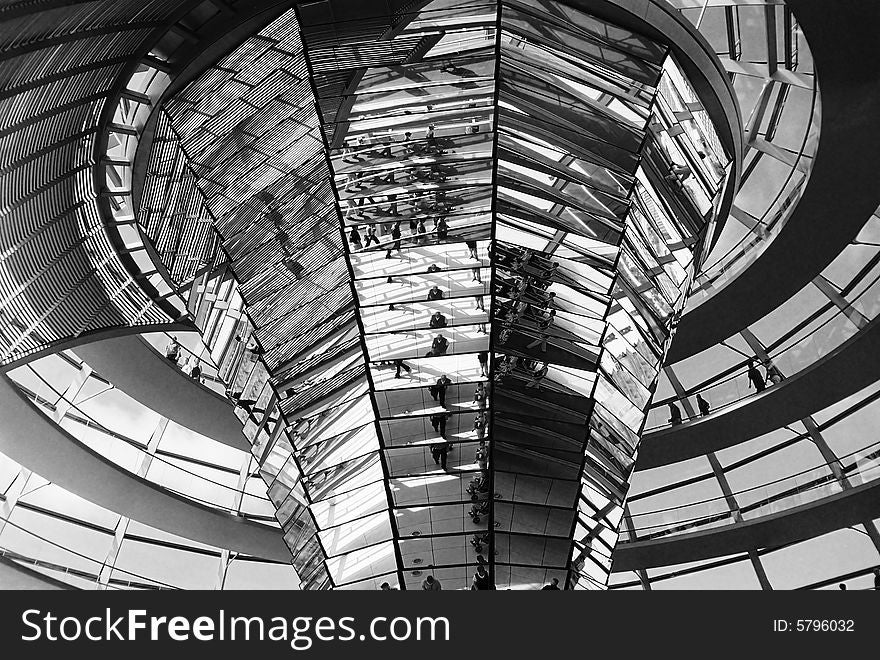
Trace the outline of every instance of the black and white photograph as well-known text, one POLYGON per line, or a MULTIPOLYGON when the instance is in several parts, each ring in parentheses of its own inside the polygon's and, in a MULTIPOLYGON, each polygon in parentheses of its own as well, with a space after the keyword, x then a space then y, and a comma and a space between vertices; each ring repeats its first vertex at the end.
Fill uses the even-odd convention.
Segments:
POLYGON ((605 626, 620 647, 651 611, 678 637, 701 627, 671 617, 683 607, 715 629, 809 644, 820 635, 870 634, 878 610, 854 592, 880 591, 880 66, 877 54, 880 2, 865 0, 1 0, 0 5, 0 592, 9 609, 0 619, 2 635, 22 645, 174 642, 169 658, 198 643, 255 642, 259 653, 350 649, 453 649, 482 655, 500 631, 505 644, 583 643, 579 627, 605 626), (354 591, 502 592, 571 591, 580 595, 356 595, 354 591), (752 619, 738 624, 716 607, 725 602, 752 619))

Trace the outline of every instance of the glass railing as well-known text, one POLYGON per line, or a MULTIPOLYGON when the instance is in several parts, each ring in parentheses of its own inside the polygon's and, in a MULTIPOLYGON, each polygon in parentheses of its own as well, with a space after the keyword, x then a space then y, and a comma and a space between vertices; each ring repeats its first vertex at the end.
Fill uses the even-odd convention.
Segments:
POLYGON ((162 356, 166 355, 166 349, 172 341, 172 337, 176 337, 179 344, 179 358, 176 365, 184 374, 215 392, 224 396, 227 394, 227 384, 221 379, 217 367, 210 358, 203 355, 209 350, 201 345, 201 337, 193 333, 177 333, 173 334, 165 333, 147 333, 139 336, 162 356), (200 347, 188 347, 185 343, 191 336, 200 347), (198 365, 198 372, 192 371, 198 365))
MULTIPOLYGON (((149 454, 145 445, 135 440, 110 430, 76 405, 67 402, 71 406, 58 425, 81 442, 118 466, 135 475, 146 479, 158 487, 203 505, 257 521, 275 525, 274 506, 265 494, 265 483, 257 476, 249 476, 244 490, 194 472, 199 465, 194 463, 184 468, 185 459, 159 451, 149 454)), ((57 404, 17 383, 19 389, 35 406, 52 421, 57 404)), ((64 398, 62 393, 41 378, 43 382, 60 400, 64 398)), ((229 474, 232 479, 238 480, 238 474, 229 474)))
MULTIPOLYGON (((687 312, 711 297, 732 280, 759 257, 766 248, 782 231, 807 187, 821 122, 820 100, 817 85, 814 78, 813 101, 809 120, 800 149, 792 155, 793 161, 788 172, 763 214, 755 219, 762 229, 759 234, 750 230, 721 256, 709 255, 709 263, 698 275, 688 300, 687 312)), ((763 154, 762 158, 771 158, 769 154, 763 154)), ((733 218, 727 222, 736 222, 733 218)))
MULTIPOLYGON (((733 493, 742 521, 750 521, 820 500, 843 491, 843 487, 826 464, 801 471, 758 486, 733 493)), ((630 514, 634 530, 621 532, 621 542, 641 541, 738 524, 736 513, 731 511, 724 495, 692 503, 630 514)), ((841 457, 839 463, 850 486, 856 486, 872 482, 880 478, 880 441, 841 457)))
MULTIPOLYGON (((859 332, 859 328, 849 318, 845 312, 829 302, 815 317, 819 318, 831 311, 830 315, 817 326, 810 322, 806 336, 788 338, 780 347, 769 352, 770 361, 777 370, 782 380, 765 378, 767 389, 793 377, 830 353, 859 332)), ((685 397, 673 397, 654 402, 646 426, 646 432, 669 427, 667 405, 670 401, 679 404, 682 400, 700 395, 711 404, 711 413, 717 413, 758 393, 748 377, 748 358, 720 374, 718 381, 688 391, 685 397)), ((859 287, 863 292, 850 304, 853 308, 877 311, 875 286, 880 280, 880 275, 875 275, 867 286, 859 287)), ((683 422, 700 416, 688 416, 682 411, 683 422)), ((766 376, 766 364, 760 370, 762 376, 766 376)), ((756 367, 762 366, 760 360, 754 359, 756 367)), ((694 410, 699 409, 694 399, 694 410)))
POLYGON ((33 543, 39 546, 41 555, 51 557, 51 560, 21 553, 5 545, 7 541, 0 533, 0 556, 6 560, 43 575, 50 579, 66 583, 76 589, 85 590, 179 590, 177 587, 154 580, 139 574, 119 569, 114 569, 111 577, 102 583, 100 578, 106 557, 96 558, 74 551, 61 544, 28 530, 6 518, 0 518, 0 530, 15 530, 17 539, 8 542, 18 545, 33 543))

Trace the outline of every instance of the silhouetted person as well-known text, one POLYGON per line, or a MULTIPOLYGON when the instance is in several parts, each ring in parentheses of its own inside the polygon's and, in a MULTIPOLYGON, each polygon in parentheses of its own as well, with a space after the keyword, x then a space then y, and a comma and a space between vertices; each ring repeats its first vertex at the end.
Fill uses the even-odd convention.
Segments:
POLYGON ((435 135, 435 129, 433 124, 428 127, 425 135, 428 148, 436 149, 439 147, 437 139, 435 135))
POLYGON ((400 242, 401 235, 400 226, 400 222, 396 222, 392 227, 391 238, 395 241, 393 245, 387 250, 385 259, 390 259, 392 254, 392 249, 400 252, 401 246, 401 240, 400 242))
POLYGON ((434 301, 443 299, 443 293, 436 284, 428 291, 427 297, 427 301, 434 301))
POLYGON ((349 236, 349 242, 353 250, 354 249, 361 249, 362 247, 361 239, 360 234, 356 226, 351 229, 349 236))
POLYGON ((473 240, 466 240, 466 244, 469 250, 469 257, 473 259, 479 259, 477 251, 477 241, 473 240))
POLYGON ((488 351, 482 351, 477 355, 480 367, 481 375, 483 377, 488 377, 488 351))
POLYGON ((559 582, 558 578, 553 578, 551 582, 545 585, 541 590, 560 590, 559 585, 558 587, 559 582))
POLYGON ((443 314, 437 311, 430 317, 429 327, 432 329, 442 328, 447 326, 447 319, 443 314))
POLYGON ((880 568, 875 568, 874 571, 874 590, 880 590, 880 568))
POLYGON ((480 413, 475 416, 474 420, 473 427, 478 439, 482 440, 485 436, 486 428, 487 423, 483 413, 480 413))
POLYGON ((680 410, 674 403, 670 402, 669 405, 670 416, 669 423, 673 426, 677 425, 682 423, 682 415, 680 410))
POLYGON ((748 360, 748 368, 747 375, 750 381, 750 386, 754 386, 757 393, 762 392, 766 386, 765 379, 755 365, 753 360, 748 360))
POLYGON ((443 589, 442 588, 440 581, 429 575, 425 579, 422 584, 422 590, 434 590, 438 591, 443 589))
POLYGON ((449 227, 445 220, 446 219, 441 218, 438 223, 436 227, 436 232, 438 241, 442 241, 446 239, 448 235, 448 231, 449 227))
POLYGON ((401 215, 398 210, 397 196, 393 194, 386 196, 389 203, 389 206, 386 213, 393 216, 397 216, 401 215))
POLYGON ((477 463, 480 470, 484 472, 488 469, 488 449, 485 444, 485 440, 481 440, 478 448, 475 453, 475 460, 477 463))
POLYGON ((842 590, 847 590, 847 585, 843 583, 842 583, 840 584, 839 585, 839 589, 842 590))
MULTIPOLYGON (((446 427, 449 413, 437 413, 430 416, 430 421, 435 431, 444 439, 446 439, 446 427)), ((436 457, 434 462, 437 462, 436 457)))
POLYGON ((485 387, 483 383, 479 382, 475 389, 473 402, 477 403, 478 407, 482 409, 485 408, 487 399, 487 392, 485 387))
POLYGON ((448 341, 442 334, 437 334, 432 342, 431 351, 434 356, 440 356, 445 354, 448 349, 448 341))
POLYGON ((381 586, 380 585, 380 590, 396 590, 392 588, 388 582, 383 582, 381 586))
POLYGON ((365 240, 364 247, 370 247, 371 243, 378 245, 380 241, 378 237, 374 226, 370 225, 366 231, 366 236, 365 240))
POLYGON ((439 464, 445 472, 447 469, 447 459, 449 447, 445 441, 441 443, 436 443, 431 446, 431 453, 435 464, 439 464))
POLYGON ((437 395, 434 400, 439 400, 440 405, 445 408, 446 406, 446 391, 448 387, 452 382, 444 373, 436 382, 434 387, 437 395))
POLYGON ((766 380, 774 385, 780 383, 783 379, 782 373, 779 370, 769 359, 766 364, 766 380))
POLYGON ((489 576, 483 565, 478 565, 475 573, 473 577, 472 590, 490 590, 489 576))
POLYGON ((166 347, 165 354, 167 359, 176 365, 178 362, 180 355, 180 349, 181 347, 176 338, 177 337, 173 337, 169 343, 166 347))
POLYGON ((428 267, 427 272, 430 273, 434 273, 442 271, 442 269, 439 265, 435 264, 433 264, 428 267))
POLYGON ((709 414, 711 406, 708 401, 703 398, 700 393, 697 393, 696 398, 699 411, 701 416, 705 416, 709 414))
POLYGON ((395 378, 401 378, 401 369, 404 369, 408 374, 411 373, 411 368, 401 359, 394 360, 394 364, 396 368, 395 378))

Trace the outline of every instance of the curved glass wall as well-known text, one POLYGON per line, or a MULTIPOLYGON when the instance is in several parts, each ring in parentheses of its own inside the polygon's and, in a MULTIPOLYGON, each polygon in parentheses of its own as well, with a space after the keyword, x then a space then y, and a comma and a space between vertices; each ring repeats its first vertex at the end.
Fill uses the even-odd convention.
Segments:
POLYGON ((250 455, 201 436, 160 416, 131 399, 78 361, 62 353, 35 361, 10 373, 10 377, 39 410, 78 440, 118 466, 171 492, 204 505, 221 509, 274 526, 274 508, 266 495, 265 485, 259 477, 256 464, 250 455))
MULTIPOLYGON (((320 17, 304 13, 308 72, 300 70, 292 15, 283 17, 165 105, 168 144, 186 154, 212 216, 259 345, 260 362, 230 394, 237 399, 296 559, 310 586, 365 587, 386 580, 418 588, 421 569, 403 570, 427 551, 439 578, 468 586, 481 546, 490 546, 488 565, 498 585, 537 585, 574 562, 577 582, 603 584, 620 508, 610 505, 605 490, 618 481, 616 450, 603 447, 619 434, 634 436, 671 323, 690 283, 691 249, 719 203, 728 161, 698 99, 664 48, 557 3, 513 2, 499 13, 497 2, 467 6, 443 1, 392 19, 390 38, 360 33, 327 49, 320 17), (560 536, 551 552, 531 535, 530 524, 483 537, 478 531, 509 505, 494 505, 508 490, 521 515, 560 517, 562 507, 538 502, 528 493, 541 444, 502 440, 491 413, 495 389, 520 382, 534 394, 604 399, 595 413, 597 468, 579 484, 576 471, 545 476, 583 501, 575 551, 560 536), (436 511, 438 527, 415 543, 400 537, 401 512, 387 521, 381 509, 436 511), (313 153, 309 97, 299 82, 307 72, 318 100, 325 165, 313 153), (222 161, 218 127, 235 120, 250 146, 222 161), (327 163, 336 177, 330 201, 322 187, 300 190, 304 173, 318 182, 327 163), (602 340, 602 309, 613 303, 614 333, 602 340), (258 51, 277 65, 272 76, 248 60, 258 51), (457 407, 449 416, 424 397, 433 389, 442 409, 447 394, 457 407), (429 456, 444 468, 449 461, 461 475, 434 475, 429 456), (336 221, 348 273, 338 268, 340 246, 327 221, 336 221), (274 405, 288 425, 283 434, 271 419, 274 405), (330 537, 327 512, 344 508, 330 537), (487 411, 464 404, 473 388, 487 411), (450 514, 466 522, 460 531, 446 530, 450 514), (285 322, 269 301, 285 305, 292 314, 285 322), (327 201, 336 202, 341 221, 326 215, 327 201), (461 440, 432 441, 433 433, 451 433, 461 440), (534 18, 558 14, 535 32, 534 18), (640 163, 637 153, 647 131, 651 136, 640 163), (342 450, 331 466, 321 451, 342 450), (422 491, 430 501, 398 499, 422 491), (303 226, 301 213, 310 213, 315 227, 303 226), (495 541, 507 544, 496 560, 495 541)), ((557 459, 578 469, 583 459, 561 448, 557 459)), ((185 166, 168 177, 185 188, 185 166)))
POLYGON ((201 544, 154 529, 97 506, 39 477, 0 454, 0 557, 78 589, 277 589, 297 589, 298 581, 290 564, 272 562, 201 544))
POLYGON ((709 404, 714 413, 756 394, 756 387, 748 373, 749 360, 753 362, 767 388, 791 378, 833 351, 864 328, 880 310, 880 218, 873 214, 855 240, 812 282, 772 313, 753 324, 741 335, 734 336, 717 346, 670 367, 683 388, 683 394, 669 393, 674 389, 667 376, 661 376, 656 398, 646 426, 648 431, 669 426, 667 406, 671 401, 684 408, 683 419, 689 420, 688 409, 699 410, 693 403, 682 405, 685 400, 700 394, 709 404), (757 340, 767 355, 758 355, 748 340, 757 340))
POLYGON ((821 98, 808 44, 798 24, 796 15, 780 0, 758 6, 733 0, 707 3, 688 0, 670 0, 671 4, 701 32, 730 74, 745 123, 746 150, 740 188, 723 231, 697 277, 686 308, 686 312, 710 297, 751 263, 782 229, 806 185, 820 136, 821 98))
POLYGON ((719 486, 716 470, 702 457, 637 473, 628 503, 632 525, 627 532, 627 541, 641 541, 736 524, 782 512, 875 480, 880 476, 880 445, 866 429, 871 427, 880 412, 880 384, 874 384, 853 396, 812 416, 816 423, 815 429, 798 423, 716 453, 721 473, 731 492, 724 493, 719 486), (816 442, 817 434, 835 456, 831 464, 816 442), (737 506, 731 510, 731 499, 737 506))

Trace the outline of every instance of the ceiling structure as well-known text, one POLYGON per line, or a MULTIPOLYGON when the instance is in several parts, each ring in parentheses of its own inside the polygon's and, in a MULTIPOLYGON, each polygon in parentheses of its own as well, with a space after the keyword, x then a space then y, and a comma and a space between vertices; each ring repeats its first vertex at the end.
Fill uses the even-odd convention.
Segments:
MULTIPOLYGON (((867 369, 845 389, 815 390, 869 349, 875 309, 874 208, 870 195, 850 195, 827 239, 804 251, 804 268, 789 267, 755 306, 748 278, 774 281, 780 253, 816 234, 821 191, 845 185, 834 147, 861 128, 826 143, 825 113, 854 100, 841 68, 853 53, 828 54, 807 30, 818 13, 812 2, 647 2, 640 21, 609 2, 438 2, 383 5, 370 16, 348 3, 211 3, 14 3, 0 10, 5 58, 22 65, 4 81, 3 160, 6 381, 19 425, 3 431, 4 473, 4 569, 33 580, 78 563, 67 584, 94 588, 172 588, 174 580, 151 579, 119 547, 42 559, 28 538, 58 516, 58 505, 33 507, 31 491, 65 488, 104 510, 90 535, 182 552, 200 541, 205 561, 220 562, 220 589, 236 571, 287 571, 302 588, 376 588, 381 581, 416 590, 430 573, 448 588, 467 588, 483 560, 496 588, 535 588, 555 576, 569 589, 611 588, 662 586, 747 569, 755 587, 781 586, 772 558, 850 526, 863 537, 846 580, 868 573, 880 547, 872 506, 873 446, 838 440, 837 429, 872 413, 876 378, 867 369), (157 512, 243 516, 285 541, 294 565, 240 537, 147 515, 156 532, 133 532, 146 515, 17 445, 30 412, 42 436, 83 448, 82 471, 109 470, 150 490, 157 512), (208 419, 155 390, 172 381, 242 424, 244 435, 213 431, 208 419), (168 371, 168 377, 142 379, 116 359, 113 341, 168 371), (153 330, 176 334, 185 346, 183 373, 161 356, 170 336, 119 337, 153 330), (770 386, 755 397, 745 390, 747 357, 758 358, 770 386), (670 401, 683 409, 686 423, 663 429, 670 401), (148 437, 128 431, 131 415, 150 418, 148 437), (699 392, 713 403, 705 419, 689 399, 699 392), (728 435, 701 449, 700 438, 715 427, 728 435), (791 301, 791 316, 774 313, 771 301, 791 301), (811 61, 823 56, 821 97, 811 61), (441 394, 434 383, 444 373, 453 381, 441 394), (645 455, 636 451, 646 412, 645 455), (203 376, 180 379, 197 363, 203 376), (444 297, 425 299, 435 283, 444 297)), ((83 510, 64 519, 82 529, 83 510)))

